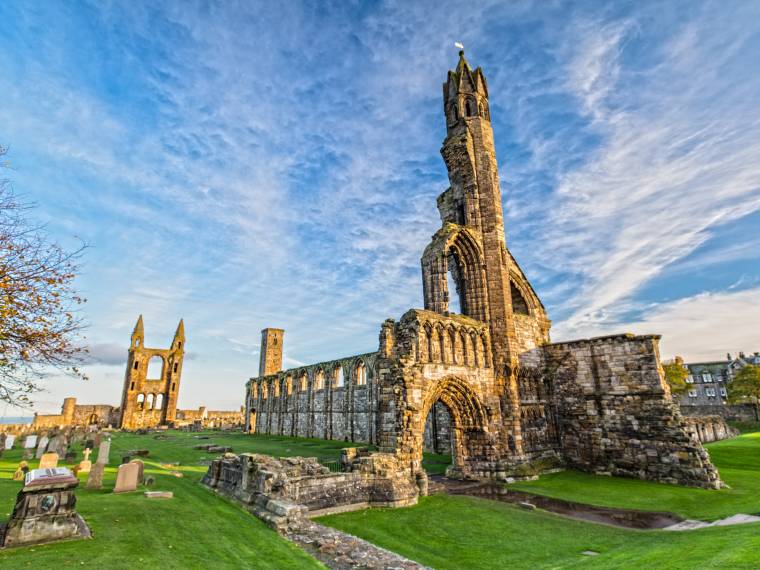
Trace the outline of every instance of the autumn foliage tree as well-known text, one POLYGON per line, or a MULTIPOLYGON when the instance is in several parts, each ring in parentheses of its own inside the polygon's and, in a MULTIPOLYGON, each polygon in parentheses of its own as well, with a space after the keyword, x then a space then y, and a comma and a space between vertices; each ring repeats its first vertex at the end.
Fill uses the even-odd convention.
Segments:
MULTIPOLYGON (((0 179, 0 400, 16 405, 29 406, 31 394, 40 390, 40 380, 54 372, 63 372, 85 378, 79 368, 87 351, 78 342, 82 323, 76 312, 77 306, 85 301, 74 290, 73 282, 78 269, 77 262, 83 250, 67 251, 49 239, 41 228, 30 223, 26 215, 30 207, 18 203, 8 179, 0 179)), ((0 147, 0 167, 8 167, 4 159, 8 149, 0 147)))
POLYGON ((760 401, 760 366, 754 365, 747 365, 740 369, 733 377, 730 381, 728 386, 729 400, 733 403, 737 403, 750 402, 756 404, 760 401))
POLYGON ((689 373, 681 357, 675 357, 673 360, 663 363, 663 367, 666 381, 668 384, 673 395, 682 395, 687 389, 687 385, 686 380, 689 373))

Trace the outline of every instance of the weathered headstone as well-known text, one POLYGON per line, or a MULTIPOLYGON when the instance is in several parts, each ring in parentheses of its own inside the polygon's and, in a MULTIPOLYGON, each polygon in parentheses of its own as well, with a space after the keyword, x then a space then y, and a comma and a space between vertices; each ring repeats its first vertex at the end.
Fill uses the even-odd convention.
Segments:
POLYGON ((102 488, 102 483, 105 466, 106 465, 98 461, 92 466, 87 480, 86 487, 88 489, 98 489, 98 490, 102 488))
POLYGON ((90 531, 85 522, 75 511, 76 499, 73 492, 79 481, 64 467, 54 469, 36 469, 26 474, 23 489, 18 493, 13 513, 5 528, 0 546, 9 547, 49 542, 57 540, 90 536, 90 531))
POLYGON ((97 460, 97 462, 105 465, 109 463, 110 443, 111 443, 109 439, 105 439, 99 443, 99 450, 97 460))
POLYGON ((40 462, 39 469, 53 469, 57 467, 59 457, 57 453, 49 452, 42 455, 40 462))
POLYGON ((114 493, 136 491, 140 466, 136 463, 127 463, 119 466, 117 476, 116 484, 114 489, 114 493))
POLYGON ((134 459, 129 462, 132 463, 137 464, 139 467, 138 476, 137 480, 138 484, 142 484, 144 480, 144 463, 142 460, 138 459, 134 459))
POLYGON ((35 456, 38 460, 46 451, 47 445, 50 439, 46 436, 42 436, 39 440, 35 456))
POLYGON ((89 447, 84 450, 84 459, 80 462, 78 466, 79 468, 78 472, 85 473, 89 473, 92 466, 92 462, 88 459, 92 451, 89 447))
POLYGON ((27 435, 24 442, 24 448, 27 449, 32 449, 36 447, 38 438, 36 434, 31 434, 33 435, 27 435))
POLYGON ((94 439, 87 439, 85 444, 85 448, 89 448, 92 449, 95 447, 95 443, 94 439))
POLYGON ((146 491, 144 494, 146 498, 152 499, 169 498, 173 498, 173 492, 169 491, 146 491))
POLYGON ((10 434, 6 435, 4 450, 11 450, 13 447, 16 437, 16 436, 12 434, 10 434))
POLYGON ((61 456, 65 456, 67 451, 68 445, 68 441, 65 435, 60 433, 49 439, 47 447, 47 451, 55 453, 61 456))

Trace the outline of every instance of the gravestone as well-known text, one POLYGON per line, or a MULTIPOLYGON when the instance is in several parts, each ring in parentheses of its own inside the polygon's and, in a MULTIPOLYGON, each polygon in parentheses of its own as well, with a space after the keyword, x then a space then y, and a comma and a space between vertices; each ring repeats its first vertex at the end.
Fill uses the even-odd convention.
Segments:
POLYGON ((94 449, 95 445, 95 443, 94 439, 87 439, 86 443, 85 444, 85 448, 87 448, 94 449))
POLYGON ((87 481, 86 486, 87 489, 96 489, 98 490, 102 488, 102 483, 105 466, 106 465, 98 461, 91 467, 87 481))
POLYGON ((49 440, 48 436, 44 435, 39 440, 36 453, 35 455, 37 459, 41 458, 46 451, 49 440))
POLYGON ((71 463, 75 461, 77 457, 77 454, 75 450, 67 450, 65 454, 64 461, 67 463, 71 463))
POLYGON ((136 464, 139 466, 138 475, 138 479, 137 477, 138 484, 142 484, 144 480, 144 463, 142 460, 138 459, 134 459, 129 462, 132 463, 136 464))
POLYGON ((55 453, 61 456, 65 456, 68 446, 67 438, 64 434, 60 433, 53 436, 49 441, 47 447, 47 451, 55 453))
POLYGON ((51 452, 43 454, 40 460, 39 469, 55 469, 57 466, 59 457, 57 453, 51 452))
POLYGON ((109 461, 110 445, 110 439, 105 439, 99 443, 99 451, 98 453, 97 462, 102 464, 107 465, 109 461))
POLYGON ((16 437, 16 436, 12 434, 10 434, 6 435, 4 450, 11 450, 13 447, 16 437))
POLYGON ((91 469, 92 465, 91 460, 90 462, 89 457, 92 451, 90 448, 84 449, 84 459, 80 462, 78 466, 80 468, 78 472, 85 473, 89 473, 91 469))
POLYGON ((127 463, 119 466, 117 476, 116 484, 113 492, 116 493, 135 491, 137 487, 140 467, 137 463, 127 463))
POLYGON ((28 435, 25 439, 24 444, 24 448, 27 449, 32 449, 36 447, 37 445, 37 439, 38 439, 37 435, 28 435))
POLYGON ((42 543, 65 539, 90 537, 90 531, 86 523, 75 511, 76 498, 74 494, 78 481, 67 468, 56 468, 54 469, 35 469, 26 474, 22 490, 18 493, 13 513, 5 528, 1 544, 2 548, 42 543))

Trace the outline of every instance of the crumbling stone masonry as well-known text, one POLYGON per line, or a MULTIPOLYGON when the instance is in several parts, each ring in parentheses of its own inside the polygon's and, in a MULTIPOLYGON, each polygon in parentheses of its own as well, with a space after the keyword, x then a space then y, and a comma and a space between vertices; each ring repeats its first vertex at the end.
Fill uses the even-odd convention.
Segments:
POLYGON ((472 70, 461 51, 457 69, 449 72, 442 91, 447 134, 441 152, 449 174, 450 187, 437 198, 442 225, 421 257, 424 309, 409 309, 399 321, 387 320, 381 326, 378 352, 281 372, 282 331, 278 331, 276 347, 266 329, 263 333, 260 376, 247 382, 247 426, 250 431, 371 442, 412 473, 420 473, 424 445, 446 447, 441 441, 448 432, 453 460, 449 473, 457 476, 502 479, 564 464, 585 470, 709 488, 720 486, 719 476, 699 442, 693 439, 669 392, 660 363, 657 336, 620 335, 554 344, 549 341, 550 322, 544 307, 505 243, 501 193, 491 125, 486 80, 481 69, 472 70), (454 295, 458 296, 461 315, 451 312, 454 295))

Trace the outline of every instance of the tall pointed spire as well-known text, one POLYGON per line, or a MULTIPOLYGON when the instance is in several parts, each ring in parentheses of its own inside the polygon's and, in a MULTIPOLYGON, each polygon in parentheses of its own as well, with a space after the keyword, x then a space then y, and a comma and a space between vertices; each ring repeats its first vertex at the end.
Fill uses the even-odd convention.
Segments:
POLYGON ((143 317, 144 316, 140 315, 134 328, 131 338, 131 343, 133 347, 138 347, 144 345, 144 330, 143 317))
POLYGON ((173 345, 176 348, 181 348, 184 343, 185 337, 184 322, 181 318, 179 323, 174 336, 173 345))

